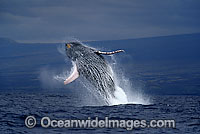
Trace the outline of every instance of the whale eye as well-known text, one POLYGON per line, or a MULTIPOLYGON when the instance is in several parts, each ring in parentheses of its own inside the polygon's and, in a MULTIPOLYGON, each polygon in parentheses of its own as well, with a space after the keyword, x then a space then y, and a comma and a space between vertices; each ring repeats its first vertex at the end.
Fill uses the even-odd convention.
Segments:
POLYGON ((71 48, 71 44, 66 44, 67 48, 71 48))

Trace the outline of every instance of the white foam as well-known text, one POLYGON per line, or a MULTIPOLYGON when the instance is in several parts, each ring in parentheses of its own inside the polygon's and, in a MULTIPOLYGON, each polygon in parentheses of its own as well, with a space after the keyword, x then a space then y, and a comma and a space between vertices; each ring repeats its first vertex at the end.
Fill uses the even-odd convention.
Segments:
POLYGON ((111 97, 109 100, 111 105, 112 105, 127 104, 128 102, 127 96, 126 95, 122 88, 121 88, 117 86, 116 87, 116 91, 114 93, 115 98, 111 97))
POLYGON ((114 80, 116 85, 115 98, 112 98, 110 99, 111 105, 128 104, 141 104, 146 105, 150 104, 150 100, 149 96, 146 95, 142 92, 141 87, 137 87, 132 84, 132 81, 131 81, 124 75, 122 70, 118 68, 117 60, 115 58, 113 54, 111 57, 112 62, 111 63, 111 71, 113 74, 114 80), (114 72, 118 72, 117 74, 114 72))

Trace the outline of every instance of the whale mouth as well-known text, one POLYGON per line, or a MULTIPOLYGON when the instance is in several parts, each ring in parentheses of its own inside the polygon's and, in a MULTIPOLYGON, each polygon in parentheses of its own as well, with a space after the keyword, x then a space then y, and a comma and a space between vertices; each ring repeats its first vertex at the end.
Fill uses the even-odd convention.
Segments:
POLYGON ((73 63, 73 67, 72 67, 70 76, 64 81, 64 85, 68 84, 72 82, 78 78, 79 77, 79 73, 77 67, 75 63, 73 63))

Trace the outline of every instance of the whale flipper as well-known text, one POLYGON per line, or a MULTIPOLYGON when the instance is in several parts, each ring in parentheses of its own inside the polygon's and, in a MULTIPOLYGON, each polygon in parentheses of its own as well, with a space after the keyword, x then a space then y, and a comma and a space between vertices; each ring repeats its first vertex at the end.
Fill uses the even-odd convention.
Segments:
POLYGON ((69 77, 64 81, 64 85, 65 85, 72 82, 73 81, 79 77, 79 72, 78 72, 76 64, 75 63, 73 70, 73 71, 69 77))
POLYGON ((121 52, 126 52, 123 50, 115 50, 117 51, 108 52, 96 51, 95 53, 99 54, 110 55, 121 52))

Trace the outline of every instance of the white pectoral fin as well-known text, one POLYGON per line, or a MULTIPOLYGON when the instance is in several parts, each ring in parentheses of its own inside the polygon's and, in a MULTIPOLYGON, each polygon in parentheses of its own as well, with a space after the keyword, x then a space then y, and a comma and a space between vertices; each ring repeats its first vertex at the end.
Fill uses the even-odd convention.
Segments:
POLYGON ((69 77, 64 81, 64 85, 65 85, 72 82, 73 81, 79 77, 79 73, 77 69, 77 66, 75 64, 73 71, 69 77))
POLYGON ((97 51, 94 53, 106 55, 111 55, 116 53, 125 52, 124 50, 115 50, 117 51, 107 52, 97 51))

